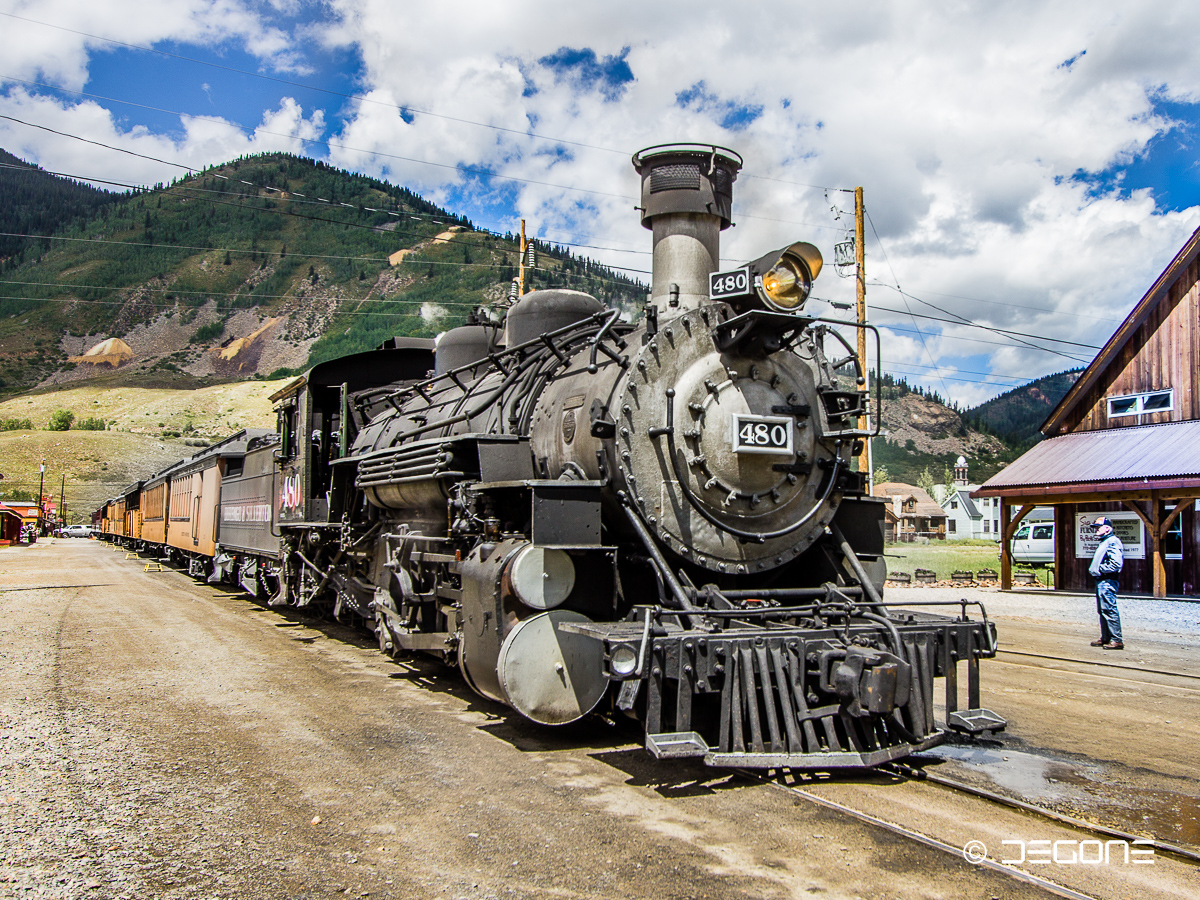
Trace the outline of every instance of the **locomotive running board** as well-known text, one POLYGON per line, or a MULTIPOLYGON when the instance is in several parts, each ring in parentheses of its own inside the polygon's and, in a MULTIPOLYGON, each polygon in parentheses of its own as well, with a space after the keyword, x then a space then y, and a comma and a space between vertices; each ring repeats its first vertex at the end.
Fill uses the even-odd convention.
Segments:
POLYGON ((852 767, 872 767, 928 749, 943 743, 946 735, 939 732, 916 744, 902 744, 867 752, 831 752, 798 754, 743 752, 713 752, 701 736, 694 732, 646 734, 646 747, 657 759, 670 759, 692 757, 703 757, 704 764, 715 767, 790 768, 797 769, 852 767))

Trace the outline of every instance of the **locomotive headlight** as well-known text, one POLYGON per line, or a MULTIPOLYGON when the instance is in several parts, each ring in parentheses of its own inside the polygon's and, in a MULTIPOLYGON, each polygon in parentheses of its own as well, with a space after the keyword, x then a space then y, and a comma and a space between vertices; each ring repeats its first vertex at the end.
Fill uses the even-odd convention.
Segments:
POLYGON ((622 644, 615 647, 610 654, 610 668, 613 674, 623 677, 633 674, 637 667, 637 655, 634 649, 628 645, 622 644))
POLYGON ((794 312, 800 309, 809 296, 813 282, 823 266, 822 256, 815 246, 806 242, 797 242, 785 248, 767 254, 751 263, 749 267, 754 279, 755 289, 768 308, 782 312, 794 312))

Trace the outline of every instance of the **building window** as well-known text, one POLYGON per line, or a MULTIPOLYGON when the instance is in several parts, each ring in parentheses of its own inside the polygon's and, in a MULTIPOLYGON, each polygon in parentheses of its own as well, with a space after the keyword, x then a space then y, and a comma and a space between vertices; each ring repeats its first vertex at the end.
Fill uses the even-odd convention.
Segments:
POLYGON ((990 534, 990 520, 983 520, 983 534, 990 534))
MULTIPOLYGON (((1165 537, 1163 549, 1165 559, 1182 559, 1182 543, 1183 539, 1182 524, 1182 515, 1178 515, 1173 522, 1165 537)), ((1170 512, 1175 507, 1168 505, 1165 511, 1170 512)))
POLYGON ((951 509, 956 510, 958 509, 958 501, 956 500, 952 500, 950 504, 951 509))
POLYGON ((948 520, 948 532, 952 534, 956 533, 956 520, 950 519, 952 520, 948 520))
POLYGON ((1108 414, 1110 418, 1170 411, 1173 409, 1173 389, 1168 390, 1142 393, 1118 397, 1108 398, 1108 414))
POLYGON ((999 524, 999 519, 993 519, 993 532, 999 535, 1000 531, 999 524))

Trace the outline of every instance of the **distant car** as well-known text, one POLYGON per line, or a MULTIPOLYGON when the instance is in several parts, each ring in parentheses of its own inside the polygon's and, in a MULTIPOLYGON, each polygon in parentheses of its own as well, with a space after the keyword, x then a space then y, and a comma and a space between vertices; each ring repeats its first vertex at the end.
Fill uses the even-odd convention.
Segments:
POLYGON ((87 538, 92 535, 93 531, 91 525, 81 524, 73 524, 63 528, 60 533, 64 537, 82 537, 87 538))
POLYGON ((1035 521, 1021 524, 1012 539, 1012 556, 1014 561, 1024 563, 1053 563, 1055 558, 1055 522, 1035 521))

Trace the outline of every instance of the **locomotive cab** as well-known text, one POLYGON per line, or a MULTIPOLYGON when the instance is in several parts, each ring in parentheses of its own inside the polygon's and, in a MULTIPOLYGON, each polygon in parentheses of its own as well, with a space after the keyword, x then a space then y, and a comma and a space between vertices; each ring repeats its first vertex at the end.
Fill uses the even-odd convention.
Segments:
POLYGON ((340 523, 352 496, 349 471, 333 464, 343 458, 365 420, 356 414, 352 400, 361 394, 392 388, 424 377, 434 369, 433 340, 413 338, 392 338, 379 349, 324 362, 292 381, 270 397, 276 411, 280 446, 279 520, 281 524, 320 523, 340 523))

